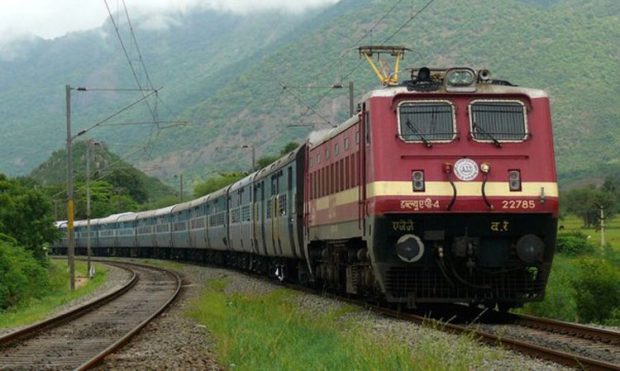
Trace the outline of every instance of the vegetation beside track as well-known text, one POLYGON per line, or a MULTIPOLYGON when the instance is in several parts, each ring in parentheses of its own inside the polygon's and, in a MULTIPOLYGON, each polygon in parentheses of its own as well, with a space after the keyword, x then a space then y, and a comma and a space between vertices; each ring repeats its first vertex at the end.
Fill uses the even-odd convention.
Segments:
POLYGON ((481 367, 484 359, 493 358, 497 353, 480 350, 470 336, 462 336, 449 344, 444 340, 423 336, 414 344, 405 343, 395 334, 388 336, 375 336, 370 330, 373 324, 364 322, 363 316, 352 316, 357 309, 344 305, 337 309, 315 310, 300 305, 297 299, 300 294, 286 289, 280 289, 267 293, 226 293, 227 280, 212 280, 209 287, 190 305, 187 315, 206 325, 216 341, 215 351, 219 363, 227 369, 251 370, 268 368, 284 370, 311 369, 325 370, 334 369, 373 370, 384 369, 402 370, 417 369, 434 369, 467 370, 481 367))
POLYGON ((596 323, 605 325, 620 326, 620 219, 609 220, 605 232, 606 246, 600 246, 600 229, 583 227, 580 218, 570 215, 559 222, 563 227, 558 236, 557 249, 544 302, 527 304, 520 312, 573 322, 596 323))
MULTIPOLYGON (((107 279, 107 271, 104 265, 95 264, 96 274, 94 278, 89 280, 85 278, 87 270, 86 262, 76 261, 76 277, 85 279, 85 284, 79 285, 76 290, 72 292, 69 287, 69 274, 67 270, 66 260, 50 260, 47 270, 43 269, 43 275, 37 273, 37 282, 32 282, 33 286, 22 283, 21 287, 29 290, 28 295, 24 295, 18 303, 0 311, 0 328, 9 328, 31 324, 49 316, 61 306, 79 297, 90 293, 103 284, 107 279)), ((28 275, 33 271, 27 271, 28 275)), ((29 269, 34 266, 28 265, 29 269)))

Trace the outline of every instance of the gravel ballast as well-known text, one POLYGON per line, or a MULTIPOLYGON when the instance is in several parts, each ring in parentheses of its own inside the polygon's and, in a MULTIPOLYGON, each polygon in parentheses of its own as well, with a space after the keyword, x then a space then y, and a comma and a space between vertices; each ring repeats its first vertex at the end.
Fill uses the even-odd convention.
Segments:
MULTIPOLYGON (((227 293, 241 292, 246 293, 266 293, 281 287, 236 272, 215 268, 186 265, 178 272, 184 277, 184 290, 175 303, 158 318, 153 321, 117 353, 108 356, 97 369, 101 370, 108 369, 185 369, 218 370, 224 368, 217 364, 212 351, 214 343, 206 327, 193 321, 184 314, 190 301, 198 296, 209 280, 226 278, 228 284, 226 288, 227 293)), ((413 347, 417 342, 431 340, 448 344, 446 357, 450 357, 451 345, 458 343, 458 336, 405 321, 382 317, 365 311, 355 311, 346 314, 348 320, 352 319, 359 322, 370 336, 382 337, 388 334, 398 334, 400 339, 413 347)), ((531 358, 517 353, 502 349, 472 344, 471 352, 487 352, 494 355, 483 361, 482 370, 559 370, 568 369, 560 365, 531 358)), ((300 307, 309 315, 320 315, 344 305, 338 301, 314 295, 300 293, 295 299, 300 307)))

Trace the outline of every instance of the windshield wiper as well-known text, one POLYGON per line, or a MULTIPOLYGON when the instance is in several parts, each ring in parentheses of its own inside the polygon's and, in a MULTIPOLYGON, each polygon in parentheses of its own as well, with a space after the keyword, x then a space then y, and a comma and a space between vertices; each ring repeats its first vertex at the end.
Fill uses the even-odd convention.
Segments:
POLYGON ((414 125, 407 119, 406 124, 409 129, 416 135, 419 136, 422 141, 427 148, 431 148, 432 147, 432 143, 431 143, 423 136, 422 135, 414 125))
POLYGON ((493 136, 488 132, 485 130, 474 121, 473 124, 473 128, 475 129, 477 128, 479 132, 485 135, 492 140, 496 147, 500 148, 501 147, 501 143, 493 136))

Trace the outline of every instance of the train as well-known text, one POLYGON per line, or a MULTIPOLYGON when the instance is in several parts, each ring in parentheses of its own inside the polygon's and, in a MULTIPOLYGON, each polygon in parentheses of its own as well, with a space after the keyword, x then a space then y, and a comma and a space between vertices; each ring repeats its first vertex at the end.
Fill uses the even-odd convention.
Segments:
MULTIPOLYGON (((489 71, 466 67, 436 68, 413 68, 408 80, 367 91, 358 102, 356 112, 340 125, 308 138, 302 145, 273 163, 224 188, 200 198, 156 210, 118 214, 90 221, 92 255, 166 258, 209 263, 242 269, 281 280, 288 280, 410 308, 427 304, 461 303, 508 309, 543 299, 554 254, 558 214, 558 196, 549 95, 543 90, 517 86, 505 80, 492 79, 489 71)), ((87 220, 74 222, 76 252, 85 255, 88 241, 87 220)), ((54 244, 55 253, 67 253, 67 237, 54 244)), ((58 228, 66 232, 67 222, 58 222, 58 228)))

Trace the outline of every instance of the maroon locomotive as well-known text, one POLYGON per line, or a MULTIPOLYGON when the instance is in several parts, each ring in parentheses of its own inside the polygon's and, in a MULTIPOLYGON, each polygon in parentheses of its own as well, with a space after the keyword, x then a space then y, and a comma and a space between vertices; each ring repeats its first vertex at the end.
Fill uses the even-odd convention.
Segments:
POLYGON ((549 100, 544 91, 515 86, 505 81, 491 79, 487 70, 475 71, 469 68, 432 69, 412 70, 412 79, 403 83, 368 92, 361 101, 359 113, 309 146, 306 192, 306 235, 310 270, 318 280, 351 293, 365 294, 382 293, 388 301, 407 304, 460 302, 479 303, 507 308, 543 298, 554 250, 558 212, 558 199, 549 100))

